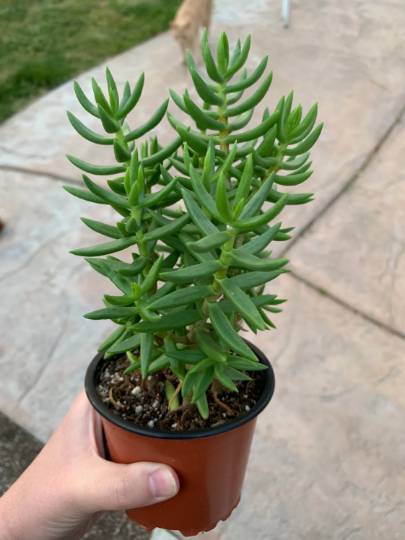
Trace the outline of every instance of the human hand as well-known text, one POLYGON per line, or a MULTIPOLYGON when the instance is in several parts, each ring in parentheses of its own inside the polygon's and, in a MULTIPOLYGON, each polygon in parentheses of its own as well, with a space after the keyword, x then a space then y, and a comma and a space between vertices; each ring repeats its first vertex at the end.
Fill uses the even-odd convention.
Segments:
POLYGON ((121 510, 151 505, 169 498, 177 494, 179 487, 177 474, 169 466, 153 463, 117 464, 104 460, 101 419, 91 406, 83 390, 76 399, 66 416, 42 451, 22 475, 0 500, 0 540, 78 540, 92 527, 106 510, 121 510))

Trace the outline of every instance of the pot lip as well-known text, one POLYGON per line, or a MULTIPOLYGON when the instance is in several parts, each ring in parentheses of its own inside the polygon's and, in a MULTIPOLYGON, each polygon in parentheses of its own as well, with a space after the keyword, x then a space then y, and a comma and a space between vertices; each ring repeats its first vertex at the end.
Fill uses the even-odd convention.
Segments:
POLYGON ((262 371, 265 377, 265 385, 263 393, 254 406, 247 412, 238 417, 218 426, 196 430, 192 430, 181 432, 177 432, 169 430, 160 430, 135 424, 126 420, 112 412, 103 402, 97 392, 94 382, 98 371, 97 369, 105 351, 99 352, 93 359, 87 369, 85 379, 85 390, 88 398, 94 409, 106 420, 118 427, 132 433, 152 438, 167 440, 187 440, 204 438, 221 434, 236 429, 253 420, 269 403, 274 393, 275 385, 275 378, 273 369, 268 359, 260 349, 248 341, 244 340, 260 360, 258 361, 269 368, 262 371))

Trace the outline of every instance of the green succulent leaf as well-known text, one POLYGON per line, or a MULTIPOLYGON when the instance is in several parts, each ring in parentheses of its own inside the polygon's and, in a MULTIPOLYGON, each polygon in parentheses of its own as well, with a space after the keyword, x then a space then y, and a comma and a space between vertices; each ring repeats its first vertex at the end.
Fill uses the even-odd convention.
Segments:
MULTIPOLYGON (((256 308, 262 307, 274 302, 276 295, 263 295, 257 296, 250 297, 250 299, 256 308)), ((222 311, 226 314, 228 314, 234 311, 234 304, 229 300, 220 300, 219 305, 222 311)))
POLYGON ((118 252, 123 250, 137 243, 136 237, 131 236, 133 237, 121 238, 113 241, 90 247, 77 249, 69 252, 75 255, 89 257, 96 257, 109 254, 118 252))
POLYGON ((179 407, 180 406, 179 399, 178 395, 177 395, 173 398, 174 395, 176 390, 173 384, 168 380, 166 380, 165 383, 165 391, 166 397, 169 403, 171 402, 169 409, 169 410, 173 410, 179 407))
POLYGON ((184 398, 190 395, 192 391, 194 385, 199 377, 199 372, 190 374, 190 372, 188 372, 184 380, 184 382, 181 391, 183 399, 184 398))
POLYGON ((323 127, 323 123, 321 123, 308 137, 294 148, 287 148, 284 152, 285 155, 294 156, 306 153, 312 148, 317 141, 322 131, 323 127))
POLYGON ((221 174, 217 183, 216 196, 215 202, 217 210, 222 222, 231 225, 233 222, 233 217, 231 209, 227 195, 227 191, 223 174, 221 174))
POLYGON ((225 75, 226 79, 228 80, 244 66, 248 57, 250 49, 251 43, 251 34, 249 34, 246 39, 244 43, 243 47, 239 55, 235 59, 235 63, 231 64, 225 75))
POLYGON ((229 85, 225 87, 224 92, 227 94, 244 90, 250 87, 259 80, 262 75, 267 67, 268 59, 268 54, 260 63, 254 72, 242 82, 239 82, 233 85, 229 85))
MULTIPOLYGON (((291 205, 296 205, 305 204, 313 200, 312 198, 313 194, 311 193, 306 193, 302 194, 290 194, 286 204, 291 205)), ((271 188, 267 201, 274 203, 276 203, 283 198, 285 194, 279 192, 271 188)))
POLYGON ((265 181, 257 192, 253 196, 250 200, 245 206, 241 214, 239 219, 241 220, 250 218, 255 215, 262 207, 267 198, 274 181, 275 175, 273 172, 265 181))
POLYGON ((236 386, 228 376, 224 374, 224 368, 225 367, 218 363, 214 366, 215 371, 215 375, 219 382, 224 386, 232 391, 238 392, 238 388, 236 386))
POLYGON ((287 273, 290 271, 283 269, 279 270, 271 271, 266 272, 254 271, 246 273, 230 278, 232 282, 242 289, 248 289, 256 287, 262 285, 271 281, 283 273, 287 273))
POLYGON ((203 419, 207 419, 209 416, 209 408, 206 394, 204 393, 196 402, 197 407, 200 414, 203 419))
POLYGON ((224 373, 232 380, 244 380, 248 381, 252 378, 238 370, 237 370, 232 367, 228 366, 224 367, 224 373))
POLYGON ((203 235, 209 235, 214 234, 220 232, 217 228, 207 217, 199 207, 188 193, 182 188, 182 193, 185 204, 188 211, 194 223, 199 229, 203 235))
POLYGON ((285 186, 295 186, 300 184, 310 178, 313 173, 313 171, 303 173, 299 174, 292 174, 285 176, 275 175, 274 180, 277 184, 285 186))
POLYGON ((183 99, 188 113, 201 129, 207 129, 223 131, 226 127, 223 123, 219 122, 208 115, 202 110, 184 93, 183 99))
POLYGON ((238 131, 244 128, 249 123, 252 118, 254 112, 254 108, 253 108, 237 117, 236 120, 228 125, 228 132, 231 133, 235 131, 238 131))
POLYGON ((229 232, 225 231, 211 234, 195 242, 190 243, 186 246, 192 251, 198 253, 204 253, 209 252, 222 246, 233 237, 229 232))
POLYGON ((207 72, 208 76, 214 81, 220 84, 224 83, 226 81, 220 73, 216 65, 211 52, 208 42, 205 42, 205 48, 203 54, 207 72))
POLYGON ((157 333, 163 331, 170 331, 192 325, 202 318, 202 316, 198 310, 192 309, 173 313, 161 317, 159 321, 153 323, 148 321, 144 321, 137 323, 130 327, 131 330, 142 333, 149 332, 157 333))
POLYGON ((125 268, 120 268, 117 270, 118 274, 123 276, 126 277, 134 277, 140 274, 144 269, 148 261, 149 260, 145 257, 140 257, 134 261, 129 265, 125 268))
POLYGON ((241 52, 241 43, 239 37, 238 39, 233 52, 229 62, 229 68, 232 68, 235 64, 239 57, 241 52))
POLYGON ((256 228, 266 224, 277 216, 282 210, 286 204, 289 197, 289 193, 285 193, 280 199, 274 206, 262 214, 258 216, 252 217, 245 219, 240 219, 235 222, 235 228, 242 230, 253 230, 256 228))
POLYGON ((168 107, 169 99, 167 99, 158 109, 155 113, 150 119, 150 120, 137 129, 130 132, 124 136, 123 141, 128 142, 133 141, 140 138, 146 133, 150 131, 158 125, 161 121, 165 115, 168 107))
POLYGON ((160 240, 167 237, 179 232, 190 220, 190 217, 187 213, 180 218, 172 221, 165 225, 145 234, 143 239, 146 241, 151 241, 160 240))
POLYGON ((120 129, 120 125, 115 122, 111 117, 113 114, 110 116, 104 108, 99 104, 98 105, 98 110, 102 124, 106 132, 111 134, 112 133, 117 133, 120 129))
POLYGON ((263 138, 263 140, 259 146, 257 150, 257 154, 261 157, 265 157, 269 156, 273 149, 275 140, 277 135, 277 127, 276 125, 267 132, 263 138))
POLYGON ((219 281, 220 286, 226 297, 234 306, 236 312, 240 313, 245 320, 247 322, 253 327, 260 330, 264 330, 265 328, 263 321, 257 309, 251 300, 234 281, 225 277, 219 281))
POLYGON ((196 335, 197 341, 203 352, 210 359, 216 362, 225 362, 226 358, 226 353, 207 331, 204 329, 196 329, 196 335))
POLYGON ((229 144, 236 142, 243 142, 252 141, 266 134, 274 125, 277 121, 279 114, 280 114, 278 110, 258 126, 251 130, 245 132, 227 136, 223 141, 229 144))
POLYGON ((251 186, 253 171, 253 159, 251 154, 247 160, 246 160, 241 180, 240 180, 237 191, 235 196, 234 203, 235 206, 239 204, 240 200, 244 199, 245 200, 248 198, 251 186))
POLYGON ((153 167, 158 164, 161 163, 175 152, 176 152, 178 148, 182 145, 183 141, 181 137, 177 137, 175 140, 166 147, 149 157, 142 159, 142 163, 144 167, 153 167))
POLYGON ((98 351, 103 351, 107 349, 113 345, 124 333, 126 329, 125 326, 121 325, 114 330, 112 334, 110 334, 106 340, 102 342, 102 344, 98 347, 98 351))
POLYGON ((144 333, 141 335, 140 352, 140 357, 142 378, 145 379, 148 373, 149 366, 151 359, 153 344, 153 333, 144 333))
POLYGON ((137 307, 116 307, 112 308, 107 308, 98 310, 85 314, 84 318, 92 320, 119 319, 117 318, 127 318, 137 314, 138 312, 137 307))
POLYGON ((125 167, 121 165, 115 166, 103 166, 93 165, 83 161, 70 155, 65 155, 71 163, 78 168, 90 174, 99 175, 112 175, 121 173, 126 171, 125 167))
POLYGON ((131 95, 131 91, 130 86, 128 81, 125 82, 123 94, 119 107, 119 112, 125 106, 129 99, 131 95))
POLYGON ((120 239, 121 235, 117 227, 112 226, 96 221, 81 217, 82 222, 88 227, 96 232, 108 237, 116 239, 120 239))
POLYGON ((86 201, 98 204, 107 204, 105 201, 96 196, 92 193, 88 191, 82 190, 81 189, 70 186, 62 186, 66 191, 76 197, 86 201))
POLYGON ((174 189, 177 183, 177 177, 175 177, 170 183, 157 192, 147 196, 139 202, 139 208, 147 208, 152 207, 169 195, 174 189))
POLYGON ((87 140, 96 144, 105 145, 112 145, 114 142, 114 137, 108 137, 100 135, 86 127, 84 124, 71 113, 67 110, 67 115, 70 122, 73 127, 81 136, 87 140))
POLYGON ((236 249, 230 250, 230 255, 233 261, 245 269, 254 270, 268 271, 277 270, 281 268, 286 265, 290 261, 287 259, 263 259, 247 252, 242 250, 236 249))
POLYGON ((190 148, 199 154, 205 155, 208 149, 208 144, 202 139, 201 135, 192 132, 178 125, 177 130, 183 141, 187 143, 190 148))
POLYGON ((176 270, 169 272, 162 272, 160 276, 162 280, 166 281, 170 281, 174 283, 184 284, 193 282, 200 279, 211 276, 216 272, 223 269, 224 267, 220 261, 214 260, 214 261, 198 264, 191 267, 187 267, 176 270))
POLYGON ((258 371, 267 369, 267 366, 258 362, 253 362, 250 360, 233 355, 227 355, 227 365, 233 368, 240 370, 258 371))
POLYGON ((153 286, 154 286, 158 279, 160 271, 162 267, 164 256, 160 254, 160 256, 149 271, 145 279, 141 285, 140 284, 141 290, 141 295, 145 294, 153 286))
POLYGON ((114 148, 115 159, 120 163, 123 163, 131 160, 131 153, 124 148, 123 147, 116 139, 113 144, 114 148))
POLYGON ((141 334, 137 334, 132 336, 127 339, 114 344, 108 349, 108 353, 109 357, 110 357, 116 354, 124 353, 128 351, 132 351, 139 347, 141 340, 141 334))
POLYGON ((249 242, 243 245, 238 248, 238 252, 242 252, 255 255, 265 249, 269 244, 275 237, 280 229, 281 225, 281 222, 272 227, 249 242))
POLYGON ((169 88, 170 97, 171 95, 172 99, 174 102, 178 107, 181 110, 187 114, 189 114, 189 113, 184 101, 174 90, 170 89, 169 88))
POLYGON ((116 116, 118 120, 119 119, 126 117, 132 110, 138 102, 141 96, 144 84, 144 73, 142 73, 139 78, 132 93, 125 103, 122 103, 116 116))
POLYGON ((196 286, 183 288, 173 292, 161 298, 150 303, 147 309, 154 310, 163 310, 191 304, 197 301, 215 294, 212 286, 203 285, 201 286, 196 286))
MULTIPOLYGON (((96 103, 102 107, 106 113, 108 115, 112 117, 114 116, 114 114, 112 110, 101 89, 93 77, 92 79, 92 86, 95 99, 96 103)), ((98 111, 100 113, 99 108, 98 111)))
POLYGON ((214 200, 210 194, 204 186, 198 174, 192 165, 190 167, 190 178, 192 185, 193 189, 199 200, 202 205, 208 210, 211 215, 217 219, 222 222, 226 222, 224 217, 218 212, 216 204, 214 200))
POLYGON ((164 354, 163 354, 155 360, 150 363, 149 366, 148 373, 153 373, 161 370, 165 368, 170 366, 170 359, 164 354))
POLYGON ((218 70, 222 77, 224 75, 227 69, 229 61, 229 45, 226 33, 222 31, 220 34, 217 44, 217 60, 218 70))
POLYGON ((110 304, 114 306, 128 307, 134 304, 134 297, 132 296, 116 296, 104 295, 105 300, 110 304))
POLYGON ((186 364, 195 365, 199 362, 208 356, 200 349, 184 350, 179 350, 175 349, 177 350, 165 353, 170 357, 178 360, 186 364))
POLYGON ((265 79, 257 91, 249 98, 246 101, 231 109, 227 109, 224 113, 224 116, 231 117, 237 116, 251 109, 256 107, 263 99, 267 93, 270 87, 272 80, 273 73, 271 72, 265 79))
POLYGON ((84 93, 77 81, 73 81, 74 86, 74 90, 77 98, 79 102, 86 111, 92 115, 97 118, 100 118, 98 110, 96 106, 90 102, 90 101, 84 93))
POLYGON ((235 352, 245 357, 254 361, 258 361, 255 355, 238 334, 230 323, 228 319, 224 314, 218 304, 209 302, 208 305, 210 317, 213 326, 219 337, 235 352))
POLYGON ((130 208, 131 206, 127 199, 116 194, 108 191, 103 188, 91 180, 85 175, 83 175, 83 180, 86 186, 93 194, 102 199, 106 202, 112 205, 125 208, 130 208))
POLYGON ((206 391, 211 384, 214 376, 214 367, 211 365, 205 369, 198 379, 193 391, 192 403, 196 403, 204 396, 206 391))
POLYGON ((194 68, 190 68, 190 73, 197 92, 201 99, 208 104, 221 106, 224 102, 218 95, 214 93, 206 83, 198 72, 194 68))

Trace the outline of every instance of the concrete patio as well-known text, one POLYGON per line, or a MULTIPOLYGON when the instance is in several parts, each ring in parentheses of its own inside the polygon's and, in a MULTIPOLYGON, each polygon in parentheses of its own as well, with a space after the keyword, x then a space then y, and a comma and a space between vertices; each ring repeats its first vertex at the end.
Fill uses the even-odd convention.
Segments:
MULTIPOLYGON (((405 6, 397 0, 343 0, 293 1, 290 29, 282 29, 279 0, 216 0, 212 36, 225 28, 232 44, 252 31, 252 50, 248 66, 249 73, 267 53, 275 76, 266 105, 273 108, 281 95, 295 88, 295 103, 302 102, 306 111, 317 100, 325 129, 312 154, 315 172, 303 190, 315 192, 315 201, 303 207, 289 207, 282 224, 296 227, 293 240, 277 247, 290 258, 291 275, 282 277, 268 290, 288 299, 284 312, 275 319, 278 329, 264 336, 251 337, 269 358, 276 372, 277 386, 273 402, 259 418, 242 500, 230 519, 204 538, 222 540, 361 540, 402 539, 405 535, 405 392, 405 168, 405 6)), ((108 283, 68 250, 98 242, 99 237, 79 222, 80 215, 99 220, 112 219, 112 213, 65 194, 62 183, 81 184, 80 173, 65 158, 66 152, 91 163, 108 164, 114 161, 111 148, 89 144, 78 136, 65 117, 67 108, 96 131, 98 121, 81 110, 70 83, 58 88, 0 126, 0 215, 7 225, 0 236, 1 340, 0 410, 40 440, 46 442, 82 386, 85 370, 103 336, 109 334, 109 324, 82 319, 82 314, 101 307, 101 296, 108 291, 108 283)), ((107 62, 121 91, 126 79, 133 83, 144 69, 146 82, 143 98, 130 119, 134 128, 146 121, 167 96, 169 87, 180 93, 191 84, 180 63, 180 54, 170 35, 164 34, 107 62)), ((77 78, 84 90, 90 92, 90 76, 104 82, 104 64, 77 78)), ((173 136, 166 120, 155 132, 164 144, 173 136)), ((124 527, 115 538, 148 538, 124 527)), ((255 117, 260 118, 263 107, 256 108, 255 117)), ((172 102, 169 109, 181 118, 172 102)))

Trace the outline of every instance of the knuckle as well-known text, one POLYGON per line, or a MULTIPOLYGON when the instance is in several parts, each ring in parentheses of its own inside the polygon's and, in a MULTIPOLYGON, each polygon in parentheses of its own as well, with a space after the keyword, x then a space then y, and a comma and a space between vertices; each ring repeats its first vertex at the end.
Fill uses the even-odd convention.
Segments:
POLYGON ((123 504, 125 507, 126 501, 127 503, 129 497, 133 491, 133 485, 129 481, 127 475, 122 475, 114 481, 114 485, 111 491, 111 495, 112 501, 116 506, 121 507, 123 504))

